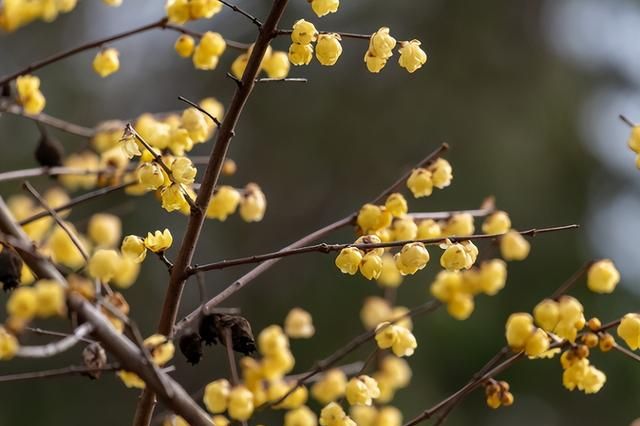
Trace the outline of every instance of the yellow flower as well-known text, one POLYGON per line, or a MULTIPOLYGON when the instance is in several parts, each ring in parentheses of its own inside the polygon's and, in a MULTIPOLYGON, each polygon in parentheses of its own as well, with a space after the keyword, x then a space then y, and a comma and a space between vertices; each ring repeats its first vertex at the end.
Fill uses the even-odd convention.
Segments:
POLYGON ((488 295, 495 295, 505 286, 507 277, 507 270, 506 263, 500 259, 493 259, 483 262, 480 266, 479 275, 480 283, 480 287, 483 292, 488 295))
POLYGON ((18 351, 19 347, 18 341, 14 335, 7 332, 4 327, 0 326, 0 360, 9 360, 13 358, 18 351))
POLYGON ((397 337, 392 346, 392 351, 396 356, 401 357, 407 357, 412 355, 417 347, 417 342, 415 337, 410 330, 404 327, 396 327, 397 331, 397 337))
POLYGON ((244 193, 240 201, 239 213, 243 220, 247 222, 258 222, 263 219, 267 205, 266 198, 260 187, 254 183, 248 183, 245 188, 244 193))
POLYGON ((39 114, 44 108, 46 101, 43 95, 39 89, 40 85, 40 81, 38 77, 30 75, 25 75, 17 77, 16 81, 16 86, 20 103, 23 107, 25 112, 28 114, 39 114))
POLYGON ((269 355, 262 359, 262 373, 265 379, 271 380, 279 378, 291 371, 295 364, 295 360, 289 349, 284 349, 269 355))
POLYGON ((501 234, 505 233, 510 230, 511 226, 511 221, 508 214, 503 211, 496 211, 487 217, 482 226, 482 231, 486 234, 501 234))
POLYGON ((589 269, 587 275, 587 285, 590 290, 597 293, 612 293, 620 280, 620 274, 611 260, 605 259, 606 260, 601 260, 593 264, 589 269))
POLYGON ((291 63, 296 66, 307 65, 311 62, 313 55, 313 46, 310 44, 302 44, 292 43, 289 48, 288 54, 288 58, 291 63))
POLYGON ((198 44, 195 48, 192 59, 196 69, 207 70, 215 69, 219 61, 219 58, 226 48, 226 43, 220 34, 208 31, 203 36, 198 44))
POLYGON ((145 246, 150 250, 155 253, 162 252, 166 251, 172 245, 173 239, 171 234, 169 230, 165 228, 161 233, 158 229, 153 233, 155 234, 148 233, 144 241, 145 246))
POLYGON ((409 73, 413 73, 424 65, 427 61, 427 55, 420 47, 421 43, 417 40, 412 40, 408 42, 401 42, 399 51, 400 55, 399 62, 400 66, 406 69, 409 73))
MULTIPOLYGON (((84 262, 84 258, 65 230, 61 226, 56 226, 50 236, 47 242, 47 246, 51 251, 52 256, 55 261, 63 264, 72 268, 79 268, 84 262)), ((74 228, 71 224, 67 223, 67 225, 72 232, 76 230, 74 228)), ((83 246, 87 247, 84 243, 83 246)), ((79 241, 83 242, 82 239, 79 241)))
POLYGON ((195 46, 195 40, 190 35, 183 34, 175 41, 174 47, 179 56, 185 58, 189 57, 193 54, 195 46))
POLYGON ((572 297, 564 295, 558 301, 560 319, 554 330, 557 335, 572 342, 574 342, 577 335, 577 332, 583 328, 585 324, 585 319, 583 313, 583 307, 579 301, 572 297))
POLYGON ((457 243, 448 246, 443 253, 440 259, 440 263, 442 267, 449 271, 457 271, 461 269, 469 269, 473 264, 473 257, 468 253, 463 244, 457 243))
POLYGON ((431 173, 431 177, 433 184, 433 186, 439 189, 442 189, 449 186, 453 178, 452 167, 448 161, 443 158, 437 158, 428 168, 431 173))
POLYGON ((254 410, 253 395, 244 385, 239 385, 230 390, 228 404, 228 414, 233 419, 241 421, 245 421, 250 418, 254 410))
POLYGON ((93 61, 93 67, 96 73, 98 73, 103 78, 108 76, 114 73, 118 70, 120 66, 119 59, 119 52, 114 48, 108 48, 98 52, 95 57, 93 61))
POLYGON ((313 24, 303 19, 300 19, 294 23, 293 28, 291 35, 291 39, 293 43, 304 45, 309 44, 317 40, 318 32, 313 24))
POLYGON ((174 155, 181 156, 193 149, 194 143, 190 136, 188 131, 183 128, 173 128, 170 133, 170 137, 168 147, 174 155))
POLYGON ((177 157, 171 165, 171 169, 173 180, 177 183, 186 184, 190 184, 194 182, 197 171, 192 162, 188 157, 177 157))
POLYGON ((30 320, 36 313, 38 308, 37 305, 38 300, 37 298, 37 294, 34 288, 30 287, 19 287, 12 292, 7 302, 6 311, 9 316, 25 320, 30 320))
POLYGON ((442 232, 443 236, 468 236, 474 234, 474 220, 472 215, 468 213, 461 213, 459 214, 454 214, 446 223, 442 228, 442 232))
POLYGON ((432 295, 442 302, 447 303, 451 301, 456 294, 460 292, 462 285, 462 276, 459 272, 439 271, 430 287, 430 291, 432 295))
POLYGON ((287 349, 289 346, 289 342, 287 337, 280 326, 276 325, 271 325, 262 330, 258 336, 258 349, 262 355, 272 355, 287 349))
POLYGON ((393 55, 393 50, 396 45, 396 39, 390 35, 390 31, 388 27, 382 27, 371 36, 369 44, 369 50, 373 56, 384 59, 385 61, 393 55))
POLYGON ((343 426, 345 417, 347 417, 346 414, 340 405, 334 402, 330 402, 321 410, 319 422, 321 426, 343 426))
POLYGON ((88 234, 92 241, 99 246, 106 247, 111 247, 116 245, 121 236, 121 230, 122 226, 119 217, 111 214, 103 213, 93 214, 88 225, 88 234))
POLYGON ((365 53, 364 60, 368 70, 372 73, 379 73, 383 69, 387 62, 387 60, 381 57, 376 56, 369 50, 365 53))
POLYGON ((241 197, 239 193, 235 188, 228 186, 220 186, 213 195, 206 211, 207 217, 217 219, 224 222, 229 215, 234 213, 240 201, 241 197))
POLYGON ((262 68, 267 74, 269 78, 282 79, 286 78, 289 72, 290 68, 290 64, 287 53, 281 51, 277 51, 272 53, 269 57, 264 59, 262 63, 262 68))
POLYGON ((312 385, 311 390, 312 396, 319 402, 323 404, 327 404, 341 397, 345 393, 347 381, 346 376, 342 370, 338 369, 331 369, 324 374, 317 382, 312 385))
POLYGON ((411 191, 416 199, 418 198, 431 195, 433 190, 433 186, 432 173, 426 169, 422 168, 418 168, 413 170, 409 177, 407 181, 407 186, 411 191))
POLYGON ((396 219, 393 223, 393 234, 394 240, 399 241, 403 241, 412 240, 416 239, 418 232, 418 227, 415 223, 412 218, 403 218, 401 219, 396 219))
POLYGON ((632 127, 630 135, 628 141, 628 145, 631 150, 638 154, 640 154, 640 125, 636 125, 632 127))
POLYGON ((379 397, 380 393, 377 383, 373 378, 365 375, 361 375, 353 378, 346 384, 345 396, 350 405, 371 405, 373 400, 379 397))
POLYGON ((397 287, 403 282, 403 278, 400 272, 397 267, 392 255, 385 253, 382 257, 382 266, 380 274, 377 281, 381 286, 393 288, 397 287))
POLYGON ((640 315, 633 313, 629 313, 624 316, 621 321, 617 329, 618 336, 622 338, 629 347, 630 349, 635 350, 640 347, 640 315))
POLYGON ((526 355, 533 358, 538 357, 545 353, 549 348, 549 338, 547 334, 541 328, 536 328, 534 332, 530 335, 526 342, 524 349, 526 355))
POLYGON ((127 258, 132 260, 137 263, 141 263, 145 259, 147 250, 145 246, 145 242, 141 237, 134 235, 127 235, 123 240, 121 246, 121 251, 123 255, 127 258))
POLYGON ((190 0, 189 7, 191 19, 195 19, 210 18, 214 15, 220 12, 223 6, 221 2, 217 0, 190 0))
POLYGON ((432 219, 426 219, 428 220, 423 220, 418 224, 418 228, 417 239, 433 239, 441 237, 442 231, 440 225, 432 219))
MULTIPOLYGON (((221 415, 217 415, 212 417, 213 424, 216 426, 229 426, 231 423, 225 416, 221 415)), ((175 425, 178 426, 180 425, 175 425)))
POLYGON ((120 257, 120 266, 116 272, 113 278, 113 284, 120 288, 128 288, 132 286, 136 281, 138 277, 140 269, 140 264, 127 257, 120 257))
POLYGON ((156 365, 161 366, 165 364, 173 358, 175 352, 175 348, 172 341, 168 340, 166 336, 159 334, 154 334, 144 340, 144 345, 150 352, 152 360, 156 365))
POLYGON ((249 57, 248 53, 242 53, 234 60, 231 66, 231 71, 234 76, 240 80, 243 76, 244 72, 248 63, 249 57))
MULTIPOLYGON (((279 409, 285 409, 290 410, 298 408, 304 404, 305 404, 308 398, 308 389, 304 386, 297 386, 283 401, 275 405, 274 408, 279 409)), ((269 383, 267 391, 267 396, 269 401, 277 401, 292 389, 293 384, 285 382, 284 380, 279 379, 269 383)))
POLYGON ((399 253, 396 254, 394 258, 398 269, 402 275, 411 275, 425 267, 430 260, 430 256, 424 244, 418 242, 414 243, 405 244, 399 253))
MULTIPOLYGON (((121 143, 121 147, 124 153, 129 160, 136 156, 141 156, 142 154, 139 143, 133 135, 131 135, 122 139, 121 143)), ((101 151, 104 152, 108 151, 113 148, 109 148, 101 151)))
POLYGON ((184 110, 181 119, 182 127, 186 129, 189 133, 190 138, 192 139, 194 143, 201 143, 205 141, 209 135, 209 126, 204 114, 195 108, 191 107, 184 110))
POLYGON ((55 315, 62 315, 66 310, 66 299, 64 289, 60 283, 52 280, 39 280, 34 287, 37 304, 37 316, 45 318, 55 315))
POLYGON ((312 9, 318 17, 324 16, 330 13, 336 13, 339 7, 339 0, 312 0, 310 1, 312 9))
POLYGON ((178 24, 184 24, 190 19, 189 0, 168 0, 166 6, 166 13, 168 17, 170 22, 178 24))
POLYGON ((302 406, 295 409, 289 411, 285 414, 284 419, 284 426, 317 426, 317 418, 314 412, 306 406, 302 406))
POLYGON ((378 254, 371 252, 364 255, 359 265, 359 269, 362 275, 369 280, 375 279, 379 278, 382 272, 383 264, 382 258, 378 254))
POLYGON ((447 304, 447 311, 454 319, 461 320, 466 320, 473 312, 475 307, 473 295, 463 292, 455 292, 447 304))
POLYGON ((553 331, 560 320, 560 310, 557 302, 551 299, 544 299, 534 307, 533 313, 536 323, 546 331, 553 331))
POLYGON ((318 40, 316 46, 316 57, 321 64, 327 66, 331 66, 335 64, 342 53, 342 47, 340 43, 341 38, 338 34, 332 33, 330 34, 322 34, 318 36, 318 40))
POLYGON ((401 193, 391 193, 387 198, 385 205, 386 210, 390 212, 394 218, 400 218, 406 215, 408 211, 408 205, 406 200, 401 193))
POLYGON ((385 322, 378 325, 376 329, 375 339, 379 348, 382 349, 387 349, 392 347, 395 342, 398 338, 398 327, 394 325, 387 322, 385 322))
POLYGON ((500 248, 502 256, 505 260, 510 261, 514 260, 519 261, 526 259, 530 251, 530 244, 521 234, 513 230, 504 234, 500 239, 500 248))
POLYGON ((563 378, 563 385, 569 390, 573 390, 577 387, 580 387, 584 379, 588 372, 589 368, 589 361, 586 357, 582 359, 578 360, 564 370, 562 380, 563 378))
POLYGON ((392 312, 387 301, 379 297, 372 296, 366 298, 363 304, 363 306, 360 312, 360 317, 366 329, 373 329, 379 325, 382 321, 387 321, 392 314, 392 312))
POLYGON ((125 385, 128 388, 133 388, 144 389, 146 385, 144 381, 135 373, 123 370, 118 370, 117 375, 125 385))
POLYGON ((593 366, 590 366, 587 371, 583 378, 581 383, 579 384, 579 388, 584 391, 585 394, 589 394, 596 393, 603 387, 606 381, 606 376, 604 373, 593 366))
POLYGON ((533 318, 527 313, 515 313, 510 315, 506 323, 506 338, 509 345, 514 351, 522 350, 525 346, 528 340, 534 332, 535 328, 533 324, 533 318))
POLYGON ((162 206, 166 211, 171 212, 176 210, 180 210, 187 209, 189 206, 182 189, 181 185, 175 183, 163 188, 161 192, 161 196, 162 206))
POLYGON ((159 188, 164 185, 165 181, 165 173, 160 165, 155 162, 146 162, 139 165, 137 169, 137 177, 141 185, 146 189, 150 190, 154 190, 159 188))
POLYGON ((357 218, 357 224, 365 234, 377 231, 390 225, 392 221, 392 214, 383 207, 378 206, 371 204, 365 204, 359 211, 357 218))
POLYGON ((203 399, 203 401, 208 411, 214 414, 221 413, 226 411, 231 388, 230 383, 225 379, 218 379, 208 384, 205 388, 203 399))
POLYGON ((284 327, 286 335, 292 338, 309 338, 313 336, 315 332, 315 329, 313 325, 311 314, 303 309, 296 307, 289 311, 285 319, 284 327))
POLYGON ((110 281, 115 275, 121 264, 121 259, 115 250, 105 249, 98 249, 92 256, 89 261, 88 268, 89 274, 94 278, 96 278, 106 282, 110 281))

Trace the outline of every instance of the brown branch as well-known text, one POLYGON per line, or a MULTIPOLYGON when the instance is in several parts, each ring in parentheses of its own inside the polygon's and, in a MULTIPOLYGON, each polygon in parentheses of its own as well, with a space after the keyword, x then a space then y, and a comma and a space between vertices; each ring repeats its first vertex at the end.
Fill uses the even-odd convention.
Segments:
MULTIPOLYGON (((138 183, 135 181, 123 183, 113 186, 106 187, 86 193, 72 199, 68 202, 58 207, 50 209, 57 213, 71 209, 71 208, 87 201, 101 197, 110 193, 115 192, 138 183)), ((50 215, 49 211, 42 211, 20 221, 18 224, 22 226, 39 219, 50 215)))
POLYGON ((300 78, 288 77, 286 78, 262 78, 256 79, 256 83, 268 83, 287 82, 291 82, 306 83, 309 81, 305 78, 300 78))
POLYGON ((621 114, 620 113, 619 117, 622 121, 630 127, 632 128, 636 126, 635 123, 625 116, 621 114))
POLYGON ((7 102, 0 100, 0 112, 4 112, 13 115, 35 121, 60 130, 70 134, 86 138, 90 138, 94 136, 95 132, 93 128, 84 127, 43 113, 35 114, 26 114, 20 106, 7 103, 7 102))
POLYGON ((258 19, 256 17, 235 5, 227 2, 226 0, 219 0, 220 2, 221 3, 234 11, 242 15, 248 19, 252 22, 260 29, 262 28, 263 23, 258 19))
MULTIPOLYGON (((28 326, 24 329, 28 331, 35 334, 47 336, 62 337, 67 337, 73 334, 42 329, 40 328, 28 327, 28 326)), ((95 341, 91 339, 85 338, 83 336, 80 340, 86 343, 94 343, 95 341)))
MULTIPOLYGON (((371 38, 372 34, 362 34, 345 32, 325 31, 319 31, 319 34, 337 34, 344 38, 348 38, 368 40, 371 38)), ((277 34, 278 36, 283 35, 290 35, 292 32, 292 30, 278 29, 277 34)))
POLYGON ((587 262, 570 277, 561 285, 558 288, 550 297, 552 299, 557 299, 561 296, 567 293, 578 281, 583 275, 587 273, 589 269, 597 260, 592 260, 587 262))
MULTIPOLYGON (((222 122, 199 190, 181 245, 174 264, 166 293, 158 326, 158 332, 168 336, 172 336, 179 305, 185 282, 185 274, 192 261, 200 234, 204 223, 205 213, 213 194, 230 143, 235 133, 235 129, 247 101, 255 85, 255 80, 261 68, 261 64, 265 53, 274 35, 275 30, 286 7, 288 0, 274 0, 266 20, 261 27, 250 56, 242 80, 242 84, 237 87, 227 113, 222 122)), ((138 404, 134 421, 134 426, 147 426, 150 422, 154 407, 154 396, 152 390, 146 389, 143 394, 138 404)))
POLYGON ((54 356, 70 349, 78 343, 84 340, 84 337, 93 331, 93 325, 88 322, 77 327, 73 334, 66 336, 59 340, 45 345, 37 346, 21 346, 15 356, 26 358, 46 358, 54 356))
MULTIPOLYGON (((221 126, 221 123, 218 118, 214 116, 206 110, 196 103, 182 96, 177 97, 181 101, 186 103, 199 111, 204 114, 208 117, 219 127, 221 126)), ((209 158, 205 157, 205 164, 207 164, 209 159, 209 158)))
POLYGON ((4 182, 14 180, 19 180, 31 177, 67 175, 92 175, 109 174, 113 170, 109 168, 103 169, 87 169, 67 167, 38 167, 26 169, 14 170, 0 173, 0 182, 4 182))
MULTIPOLYGON (((476 240, 495 239, 505 234, 479 234, 462 237, 448 237, 425 239, 407 240, 366 244, 341 243, 337 244, 331 244, 323 243, 286 250, 282 250, 264 254, 235 259, 227 260, 200 265, 196 265, 187 270, 187 275, 191 275, 195 273, 200 272, 223 269, 234 266, 254 263, 258 263, 273 259, 314 252, 327 253, 336 252, 348 247, 353 247, 364 250, 379 248, 401 247, 406 244, 418 242, 427 245, 437 245, 447 241, 456 242, 476 240)), ((576 224, 570 225, 542 228, 535 228, 524 231, 519 231, 520 235, 532 237, 539 234, 579 228, 576 224)))
MULTIPOLYGON (((151 366, 147 365, 139 350, 132 342, 116 331, 100 311, 86 300, 76 294, 69 294, 68 299, 68 305, 70 309, 76 312, 81 319, 93 325, 95 329, 94 336, 121 364, 123 368, 136 373, 143 379, 149 388, 153 389, 166 404, 175 412, 183 417, 189 424, 197 426, 212 426, 209 417, 189 396, 180 385, 162 371, 159 378, 151 366), (164 388, 165 383, 171 387, 171 394, 167 393, 164 388)), ((31 243, 26 235, 17 225, 11 216, 8 208, 0 196, 0 231, 11 238, 13 247, 17 249, 27 265, 39 278, 46 278, 58 281, 63 287, 68 287, 65 279, 56 269, 53 264, 32 251, 31 243)))
POLYGON ((231 328, 226 328, 224 331, 224 343, 228 360, 230 373, 230 381, 232 386, 235 386, 240 383, 239 378, 233 346, 231 332, 231 328))
POLYGON ((22 373, 4 375, 0 377, 0 383, 31 380, 36 379, 50 378, 66 376, 81 375, 98 371, 103 372, 111 372, 120 369, 119 364, 110 364, 100 368, 81 366, 71 366, 55 369, 22 373))

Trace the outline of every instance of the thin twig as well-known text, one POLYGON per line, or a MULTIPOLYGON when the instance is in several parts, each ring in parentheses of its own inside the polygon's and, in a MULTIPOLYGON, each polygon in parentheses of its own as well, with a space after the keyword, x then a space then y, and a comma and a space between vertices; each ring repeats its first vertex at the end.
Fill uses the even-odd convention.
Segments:
POLYGON ((71 175, 93 175, 108 174, 114 170, 110 169, 87 169, 68 167, 38 167, 26 169, 14 170, 0 173, 0 182, 4 182, 14 180, 19 180, 31 177, 46 176, 71 175))
POLYGON ((224 343, 228 360, 231 380, 231 385, 234 386, 239 383, 239 378, 233 346, 231 331, 230 327, 224 330, 224 343))
POLYGON ((630 127, 632 128, 636 126, 635 123, 625 116, 621 114, 620 113, 619 117, 622 121, 630 127))
POLYGON ((86 263, 89 259, 89 256, 84 246, 75 233, 47 203, 33 186, 27 181, 25 181, 24 186, 25 188, 50 215, 69 237, 82 256, 86 263))
POLYGON ((637 354, 620 345, 616 343, 615 342, 613 348, 617 350, 628 357, 636 361, 640 361, 640 355, 637 354))
MULTIPOLYGON (((478 240, 495 239, 501 237, 504 233, 499 234, 479 234, 462 237, 450 237, 396 241, 366 244, 341 243, 337 244, 332 244, 322 243, 310 246, 306 246, 288 250, 284 250, 258 255, 235 259, 227 260, 200 265, 196 265, 188 270, 186 274, 190 275, 199 272, 223 269, 234 266, 262 262, 272 259, 314 252, 327 253, 336 252, 348 247, 353 247, 364 250, 368 250, 376 248, 400 247, 410 243, 422 243, 426 245, 437 245, 447 241, 456 242, 478 240)), ((520 235, 533 237, 538 234, 575 229, 580 225, 572 224, 570 225, 549 227, 545 228, 535 228, 524 231, 519 231, 520 235)))
POLYGON ((592 260, 587 262, 562 284, 557 289, 550 297, 552 299, 557 299, 561 296, 567 293, 578 281, 589 269, 597 260, 592 260))
POLYGON ((23 108, 17 105, 11 104, 4 100, 0 100, 0 111, 5 113, 35 121, 60 130, 70 134, 86 138, 94 137, 95 129, 83 126, 42 113, 36 114, 28 114, 24 112, 23 108))
MULTIPOLYGON (((371 38, 372 34, 362 34, 345 32, 325 31, 319 31, 319 34, 337 34, 344 38, 349 38, 367 40, 371 38)), ((275 34, 279 36, 282 35, 290 35, 292 32, 292 30, 278 29, 275 34)))
POLYGON ((300 78, 288 77, 286 78, 262 78, 256 79, 256 83, 271 83, 286 82, 290 82, 307 83, 308 79, 304 78, 300 78))
MULTIPOLYGON (((47 336, 63 337, 67 337, 73 335, 73 334, 66 333, 54 331, 31 327, 28 326, 24 329, 35 334, 47 336)), ((86 343, 93 343, 96 341, 94 340, 82 337, 80 340, 86 343)))
POLYGON ((16 354, 16 356, 24 358, 48 358, 69 350, 79 342, 83 340, 86 335, 90 334, 93 330, 93 325, 89 323, 85 323, 76 328, 73 334, 65 337, 55 342, 39 346, 21 346, 16 354))
POLYGON ((36 379, 50 378, 66 376, 80 375, 84 375, 88 373, 98 372, 111 372, 120 369, 119 364, 108 364, 103 367, 95 368, 97 367, 79 366, 70 366, 56 369, 52 369, 40 371, 36 371, 23 373, 11 374, 0 376, 0 383, 31 380, 36 379))
POLYGON ((262 28, 263 23, 259 20, 256 17, 235 5, 229 3, 225 0, 219 0, 222 4, 230 8, 234 11, 242 15, 248 19, 253 23, 260 29, 262 28))
MULTIPOLYGON (((218 118, 214 116, 206 110, 196 103, 182 96, 177 97, 179 100, 184 102, 195 108, 199 111, 204 114, 208 117, 219 127, 221 126, 221 123, 218 118)), ((204 160, 208 162, 208 159, 204 160)))
MULTIPOLYGON (((68 202, 60 206, 50 209, 57 213, 68 210, 78 205, 87 201, 101 197, 110 193, 115 192, 138 183, 136 181, 132 181, 112 186, 101 188, 97 190, 86 193, 72 199, 68 202)), ((44 211, 35 214, 18 222, 19 225, 23 226, 39 219, 50 215, 49 211, 44 211)))

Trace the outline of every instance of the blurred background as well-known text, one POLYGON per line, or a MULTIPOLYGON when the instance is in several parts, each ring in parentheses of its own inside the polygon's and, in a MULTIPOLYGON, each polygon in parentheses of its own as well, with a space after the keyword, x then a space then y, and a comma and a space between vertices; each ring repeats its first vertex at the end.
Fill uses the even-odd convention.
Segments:
MULTIPOLYGON (((584 302, 587 317, 596 315, 606 322, 638 307, 640 269, 636 238, 640 232, 640 176, 626 142, 629 129, 617 117, 620 112, 640 121, 640 0, 467 1, 455 0, 392 1, 344 1, 339 13, 318 20, 304 0, 292 0, 282 24, 285 28, 303 16, 320 29, 367 33, 387 25, 398 39, 420 39, 430 59, 423 69, 410 76, 392 59, 380 75, 369 74, 361 61, 367 42, 344 39, 344 52, 337 66, 293 68, 289 76, 309 78, 308 84, 270 84, 257 87, 242 117, 229 153, 239 166, 238 174, 223 181, 239 187, 253 180, 261 185, 270 203, 263 223, 245 224, 236 214, 224 223, 207 221, 196 259, 197 263, 275 250, 305 234, 350 213, 445 140, 450 144, 455 177, 452 187, 424 199, 410 201, 411 210, 428 211, 476 208, 486 196, 495 195, 499 207, 509 211, 517 228, 580 223, 582 230, 538 236, 527 262, 509 264, 508 286, 495 297, 479 297, 472 318, 460 323, 442 311, 414 320, 419 347, 410 361, 415 373, 410 388, 399 391, 394 402, 408 419, 455 391, 504 344, 504 321, 512 311, 529 311, 586 261, 599 256, 611 257, 622 271, 623 283, 613 295, 594 296, 581 284, 572 292, 584 302)), ((89 127, 104 119, 134 117, 142 113, 182 109, 178 95, 196 100, 212 95, 227 105, 235 86, 225 75, 236 53, 228 50, 215 72, 198 71, 172 51, 176 34, 156 30, 113 44, 121 53, 121 71, 103 80, 92 71, 93 50, 38 71, 47 101, 46 112, 89 127)), ((285 259, 224 304, 241 308, 256 332, 273 322, 281 323, 289 309, 298 305, 313 313, 317 334, 312 340, 292 342, 297 372, 302 372, 362 331, 359 312, 364 296, 381 294, 379 287, 361 277, 343 276, 333 265, 334 257, 317 254, 285 259)), ((595 352, 591 361, 608 375, 607 384, 596 396, 564 390, 559 360, 520 363, 499 377, 509 381, 517 402, 512 407, 495 411, 486 407, 481 390, 471 395, 448 419, 450 425, 503 425, 630 424, 638 415, 639 367, 620 354, 595 352)), ((131 421, 138 394, 107 373, 98 383, 74 377, 0 385, 0 425, 122 425, 131 421)), ((37 23, 0 38, 0 74, 10 73, 54 52, 158 19, 163 13, 162 2, 125 1, 121 8, 108 8, 98 1, 81 1, 76 10, 51 24, 37 23)), ((71 217, 81 228, 92 212, 114 209, 123 219, 125 235, 169 226, 177 241, 169 255, 174 255, 187 217, 165 213, 151 196, 133 199, 117 194, 75 209, 71 217)), ((154 332, 167 282, 166 270, 152 257, 145 262, 140 280, 125 293, 135 319, 145 335, 154 332)), ((0 118, 0 171, 36 166, 32 154, 38 139, 37 128, 28 120, 6 115, 0 118)), ((191 392, 228 372, 222 348, 213 346, 199 365, 192 368, 176 355, 177 379, 191 392)), ((252 42, 255 28, 227 9, 212 20, 189 25, 198 30, 213 29, 234 40, 252 42)), ((428 286, 437 268, 432 267, 405 281, 398 294, 399 304, 412 307, 428 299, 428 286)), ((57 367, 79 362, 80 348, 52 360, 0 362, 0 374, 57 367)), ((213 296, 249 268, 238 267, 207 274, 207 293, 213 296)), ((185 315, 198 305, 198 290, 193 282, 186 289, 181 311, 185 315)), ((69 153, 84 147, 87 140, 56 132, 69 153)), ((263 17, 271 2, 240 0, 239 4, 263 17)), ((352 241, 352 229, 328 236, 328 242, 352 241)), ((3 197, 20 191, 19 183, 2 183, 3 197)), ((68 323, 60 320, 37 325, 65 330, 68 323)), ((41 191, 52 184, 45 177, 31 180, 41 191)), ((371 351, 371 343, 346 361, 362 359, 371 351)), ((281 425, 280 417, 258 416, 256 421, 281 425)), ((274 48, 287 50, 287 38, 276 39, 274 48)), ((197 151, 207 155, 211 141, 197 151)))

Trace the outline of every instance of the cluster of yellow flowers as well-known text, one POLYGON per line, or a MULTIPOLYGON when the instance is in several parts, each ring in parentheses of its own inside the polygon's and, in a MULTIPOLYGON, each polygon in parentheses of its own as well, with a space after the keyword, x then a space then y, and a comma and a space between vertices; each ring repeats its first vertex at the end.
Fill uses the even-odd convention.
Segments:
POLYGON ((210 18, 221 11, 224 5, 218 0, 168 0, 165 7, 167 16, 170 22, 177 24, 183 24, 191 20, 204 19, 210 18))
MULTIPOLYGON (((369 71, 373 73, 379 73, 385 66, 388 60, 393 54, 393 50, 397 44, 396 39, 390 35, 390 29, 387 27, 382 27, 371 36, 368 49, 365 54, 364 61, 369 71)), ((421 43, 417 40, 405 41, 400 42, 399 54, 400 52, 399 64, 409 72, 412 73, 422 67, 427 61, 427 54, 420 48, 421 43)))
POLYGON ((438 300, 446 304, 448 313, 454 318, 460 320, 465 320, 471 315, 475 307, 474 296, 481 293, 491 296, 495 295, 505 286, 507 277, 507 268, 505 262, 499 259, 492 259, 481 263, 479 267, 462 271, 440 271, 430 286, 430 292, 438 300))
MULTIPOLYGON (((260 65, 260 69, 265 72, 269 78, 280 79, 284 79, 288 75, 290 68, 290 64, 286 52, 278 51, 274 51, 269 45, 266 50, 260 65)), ((231 72, 236 78, 241 79, 248 63, 252 51, 253 45, 247 51, 239 55, 233 62, 231 66, 231 72)))
POLYGON ((17 77, 16 81, 16 87, 19 101, 24 110, 27 114, 38 114, 45 108, 46 100, 40 89, 40 80, 38 77, 30 75, 25 75, 17 77))
POLYGON ((73 10, 77 4, 77 0, 4 0, 0 5, 0 29, 11 32, 36 20, 42 20, 48 22, 55 20, 60 13, 67 13, 73 10))
POLYGON ((640 125, 634 125, 631 130, 631 133, 628 139, 628 146, 636 155, 636 165, 639 170, 640 168, 640 125))
POLYGON ((434 188, 442 189, 449 186, 453 178, 452 168, 448 161, 442 158, 438 159, 425 168, 418 168, 413 170, 407 181, 407 186, 411 191, 415 198, 430 196, 434 188))
POLYGON ((417 342, 415 337, 409 329, 402 325, 397 325, 386 322, 382 322, 376 328, 376 334, 375 338, 378 346, 381 349, 391 349, 394 354, 399 357, 412 356, 417 346, 417 342))
MULTIPOLYGON (((151 357, 151 361, 158 366, 163 366, 173 358, 175 352, 175 348, 171 340, 167 339, 167 337, 159 334, 154 334, 145 339, 143 343, 146 349, 148 350, 151 357)), ((124 370, 120 370, 116 373, 126 387, 131 388, 144 389, 146 385, 144 381, 136 374, 132 372, 124 370)))
POLYGON ((196 45, 194 39, 188 35, 183 35, 178 38, 174 46, 177 53, 183 57, 191 57, 194 65, 196 69, 205 70, 212 70, 216 68, 219 61, 219 57, 223 54, 226 49, 226 41, 219 33, 208 31, 200 38, 200 42, 196 45))
POLYGON ((290 46, 288 54, 289 61, 294 65, 308 65, 312 59, 314 50, 312 42, 316 42, 316 57, 321 64, 327 66, 331 66, 335 64, 342 53, 342 47, 340 43, 341 37, 337 34, 333 33, 319 34, 314 25, 304 19, 300 19, 294 23, 291 35, 292 44, 290 46))

